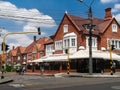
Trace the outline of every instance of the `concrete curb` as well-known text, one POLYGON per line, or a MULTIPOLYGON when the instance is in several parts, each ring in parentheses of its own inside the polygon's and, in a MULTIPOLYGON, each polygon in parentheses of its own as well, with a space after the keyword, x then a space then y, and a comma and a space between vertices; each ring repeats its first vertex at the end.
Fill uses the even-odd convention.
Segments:
POLYGON ((14 80, 7 77, 3 78, 5 79, 0 79, 0 84, 4 84, 14 81, 14 80))
POLYGON ((58 73, 53 76, 58 77, 79 77, 92 78, 120 78, 120 75, 116 74, 112 75, 108 74, 94 74, 90 75, 88 74, 74 73, 66 74, 68 73, 58 73))
POLYGON ((116 75, 78 75, 80 76, 76 75, 68 75, 68 77, 79 77, 92 78, 120 78, 120 76, 116 75))

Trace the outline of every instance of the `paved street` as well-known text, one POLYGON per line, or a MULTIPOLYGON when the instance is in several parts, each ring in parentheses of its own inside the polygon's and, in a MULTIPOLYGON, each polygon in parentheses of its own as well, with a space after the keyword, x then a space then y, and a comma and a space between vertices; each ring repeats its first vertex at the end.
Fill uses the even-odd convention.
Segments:
POLYGON ((120 88, 119 82, 115 83, 107 83, 97 84, 91 85, 93 84, 89 85, 83 85, 75 86, 65 87, 59 88, 45 89, 48 90, 119 90, 120 88))
POLYGON ((74 77, 68 78, 70 77, 62 77, 58 78, 52 77, 45 77, 29 75, 22 75, 24 76, 20 75, 14 75, 16 76, 11 76, 15 78, 14 82, 5 84, 1 84, 0 86, 0 90, 19 90, 17 89, 22 90, 119 90, 120 88, 120 84, 119 86, 120 80, 120 78, 86 78, 74 77))
POLYGON ((14 74, 10 74, 9 77, 14 79, 14 81, 10 83, 5 84, 1 84, 0 86, 1 88, 0 90, 8 90, 9 87, 9 90, 19 90, 17 89, 22 90, 44 90, 42 89, 50 90, 48 89, 55 90, 63 90, 61 89, 66 90, 73 90, 75 87, 75 90, 81 89, 82 90, 86 90, 91 89, 96 90, 94 89, 101 90, 113 90, 117 88, 119 88, 120 78, 92 78, 76 77, 58 77, 48 76, 32 75, 22 75, 14 74))

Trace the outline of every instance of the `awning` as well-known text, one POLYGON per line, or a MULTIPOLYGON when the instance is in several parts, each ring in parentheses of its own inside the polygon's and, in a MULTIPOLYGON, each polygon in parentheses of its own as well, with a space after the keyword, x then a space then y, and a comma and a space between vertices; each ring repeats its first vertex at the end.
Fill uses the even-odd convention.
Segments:
POLYGON ((33 60, 28 60, 27 63, 31 63, 32 61, 33 60))
MULTIPOLYGON (((68 61, 68 54, 52 54, 54 55, 46 56, 45 56, 41 58, 31 61, 32 62, 57 62, 64 61, 68 61)), ((110 53, 107 51, 94 50, 93 52, 92 50, 92 58, 105 59, 110 60, 110 53)), ((69 58, 72 59, 80 59, 89 58, 89 50, 80 50, 76 52, 77 53, 71 54, 69 56, 69 58)), ((112 59, 114 60, 116 60, 120 61, 120 56, 114 53, 112 53, 112 59)))
POLYGON ((51 55, 44 59, 43 58, 43 62, 55 62, 64 61, 68 61, 68 55, 66 54, 53 54, 55 55, 51 55))
POLYGON ((31 63, 36 62, 42 62, 44 61, 40 58, 38 59, 32 60, 31 63))
MULTIPOLYGON (((99 58, 106 59, 110 60, 110 53, 107 51, 94 50, 96 51, 92 51, 92 58, 99 58)), ((76 59, 89 58, 89 50, 80 50, 78 51, 71 56, 70 59, 76 59)), ((115 60, 119 60, 120 62, 120 56, 114 53, 112 53, 112 59, 115 60)))

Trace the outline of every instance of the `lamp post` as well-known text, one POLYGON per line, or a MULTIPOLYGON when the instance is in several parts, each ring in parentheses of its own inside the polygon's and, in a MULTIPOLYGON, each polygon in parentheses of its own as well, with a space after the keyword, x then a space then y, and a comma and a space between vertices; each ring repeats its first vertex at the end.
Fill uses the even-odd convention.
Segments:
POLYGON ((89 74, 91 75, 93 72, 93 68, 92 55, 92 33, 93 25, 92 14, 92 10, 91 6, 94 0, 91 1, 90 5, 87 5, 87 4, 82 1, 84 0, 77 0, 79 1, 85 5, 87 8, 88 6, 88 17, 90 21, 89 28, 90 26, 89 31, 89 74))

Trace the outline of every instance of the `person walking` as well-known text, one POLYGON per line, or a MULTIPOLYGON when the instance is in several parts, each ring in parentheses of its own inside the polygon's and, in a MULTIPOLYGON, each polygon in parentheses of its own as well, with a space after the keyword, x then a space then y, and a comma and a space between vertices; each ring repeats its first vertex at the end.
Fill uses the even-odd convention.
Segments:
POLYGON ((24 75, 26 69, 25 66, 22 66, 21 70, 21 74, 24 75))
POLYGON ((114 62, 113 61, 112 68, 113 73, 115 73, 116 63, 114 62))

